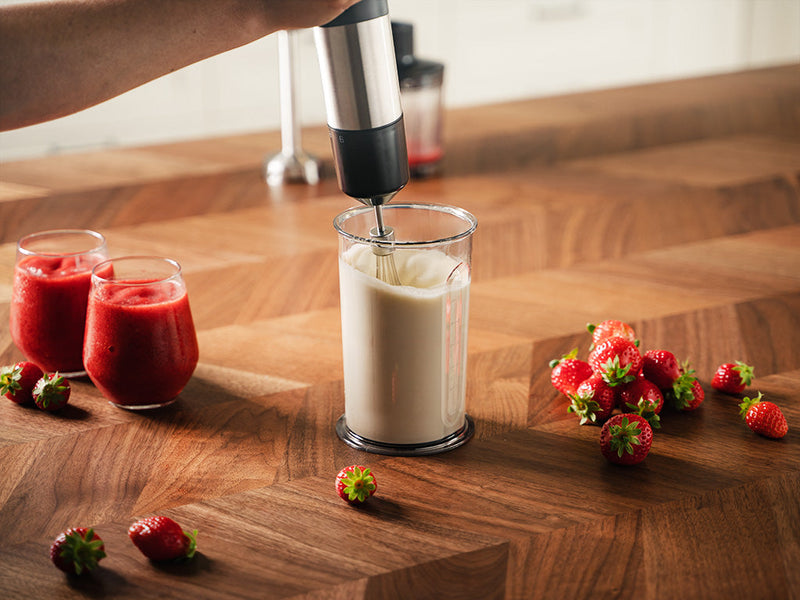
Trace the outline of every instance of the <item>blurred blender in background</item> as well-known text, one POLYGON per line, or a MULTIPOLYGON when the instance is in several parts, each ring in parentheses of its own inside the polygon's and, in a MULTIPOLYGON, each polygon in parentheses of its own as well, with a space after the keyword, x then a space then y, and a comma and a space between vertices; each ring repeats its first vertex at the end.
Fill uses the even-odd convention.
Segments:
POLYGON ((414 31, 412 23, 392 22, 392 30, 405 124, 410 173, 412 177, 427 177, 437 173, 443 156, 442 139, 443 104, 442 91, 444 68, 442 63, 421 59, 414 56, 414 31))

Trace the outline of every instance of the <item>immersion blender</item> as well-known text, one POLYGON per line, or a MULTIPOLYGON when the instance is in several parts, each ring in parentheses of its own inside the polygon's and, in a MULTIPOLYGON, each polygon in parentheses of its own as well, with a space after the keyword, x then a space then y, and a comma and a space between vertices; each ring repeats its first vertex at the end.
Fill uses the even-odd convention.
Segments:
POLYGON ((399 284, 391 255, 395 232, 383 223, 382 208, 409 180, 409 167, 398 77, 387 0, 362 0, 328 23, 313 29, 321 72, 327 119, 339 186, 344 193, 374 208, 377 226, 370 231, 371 238, 378 242, 372 248, 378 258, 376 272, 378 278, 395 285, 399 284))

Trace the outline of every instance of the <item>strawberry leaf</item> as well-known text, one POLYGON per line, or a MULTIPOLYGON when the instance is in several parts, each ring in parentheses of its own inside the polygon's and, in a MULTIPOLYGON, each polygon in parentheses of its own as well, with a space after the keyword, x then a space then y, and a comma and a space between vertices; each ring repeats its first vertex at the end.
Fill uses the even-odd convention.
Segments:
POLYGON ((672 388, 667 392, 667 396, 670 400, 674 408, 680 410, 689 406, 694 399, 694 395, 693 386, 696 379, 693 374, 694 369, 688 369, 683 372, 673 384, 672 388))
POLYGON ((634 445, 640 445, 639 436, 641 432, 637 421, 630 422, 627 418, 623 418, 619 423, 609 428, 611 449, 617 453, 618 457, 622 458, 624 454, 634 454, 634 445))
POLYGON ((736 366, 732 370, 738 373, 744 385, 749 386, 751 383, 754 376, 754 367, 751 366, 741 361, 736 361, 736 366))
POLYGON ((591 390, 584 394, 575 394, 569 396, 571 403, 567 410, 568 413, 574 413, 580 417, 579 425, 583 425, 589 422, 596 423, 596 415, 600 410, 600 406, 598 402, 593 399, 595 390, 591 390))
POLYGON ((615 387, 635 380, 637 378, 630 373, 631 363, 621 366, 619 356, 615 356, 608 359, 601 367, 601 376, 606 383, 611 387, 615 387))
POLYGON ((755 398, 744 397, 742 402, 739 404, 740 412, 740 416, 744 419, 751 408, 762 401, 763 395, 760 391, 755 398))
POLYGON ((560 358, 551 360, 548 364, 551 369, 554 368, 559 364, 567 360, 573 359, 577 357, 578 351, 578 347, 571 349, 571 351, 564 355, 560 358))
POLYGON ((625 403, 631 413, 641 416, 650 424, 653 429, 660 429, 660 416, 655 412, 657 405, 652 401, 646 400, 642 395, 636 405, 629 403, 625 403))
POLYGON ((0 376, 0 395, 5 395, 9 392, 12 392, 12 395, 22 388, 19 382, 22 377, 22 367, 12 367, 4 367, 2 373, 0 376))
POLYGON ((357 466, 350 472, 346 473, 342 480, 344 484, 344 492, 350 501, 363 502, 367 500, 376 488, 373 477, 369 468, 362 469, 357 466))
POLYGON ((191 532, 183 531, 184 535, 189 539, 189 544, 185 557, 187 559, 193 558, 196 552, 197 546, 196 541, 196 537, 198 532, 197 528, 191 532))
POLYGON ((77 575, 82 574, 84 570, 89 571, 97 567, 98 561, 107 556, 103 550, 103 541, 99 539, 93 541, 94 533, 93 529, 89 529, 83 537, 80 532, 75 531, 66 536, 64 546, 60 553, 60 557, 72 562, 77 575))

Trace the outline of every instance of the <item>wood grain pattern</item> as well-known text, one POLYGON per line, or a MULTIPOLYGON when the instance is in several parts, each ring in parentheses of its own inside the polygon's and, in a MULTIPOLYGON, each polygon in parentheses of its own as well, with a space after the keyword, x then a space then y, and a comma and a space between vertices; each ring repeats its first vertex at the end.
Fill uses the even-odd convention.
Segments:
MULTIPOLYGON (((280 143, 275 132, 0 164, 0 321, 7 323, 16 238, 49 226, 90 227, 105 232, 112 255, 150 253, 171 256, 183 265, 200 340, 200 366, 178 401, 167 409, 141 415, 115 409, 86 381, 75 381, 71 404, 58 416, 6 403, 0 407, 0 588, 9 598, 148 597, 341 599, 346 598, 799 598, 800 594, 800 249, 800 64, 727 75, 450 111, 446 121, 447 157, 443 177, 411 182, 402 200, 456 204, 477 215, 470 325, 467 407, 477 424, 475 439, 455 452, 421 459, 384 457, 356 452, 338 440, 332 426, 344 408, 334 215, 350 205, 329 175, 320 185, 267 189, 261 178, 261 160, 280 143), (598 427, 580 427, 550 383, 547 362, 574 347, 589 351, 585 324, 613 316, 634 325, 646 348, 667 347, 696 367, 707 398, 700 410, 687 414, 666 413, 647 461, 635 469, 615 468, 598 453, 598 427), (756 365, 756 388, 782 407, 791 425, 787 437, 777 442, 756 436, 738 419, 737 399, 711 390, 710 380, 716 365, 737 358, 756 365), (200 554, 190 564, 164 566, 147 562, 126 538, 127 526, 136 518, 160 512, 198 529, 200 554), (96 527, 110 554, 91 577, 69 580, 50 565, 46 550, 55 534, 75 524, 96 527), (332 490, 335 471, 355 461, 371 465, 379 477, 379 494, 361 511, 343 504, 332 490)), ((314 129, 303 137, 310 151, 328 157, 326 132, 314 129)), ((0 364, 20 359, 5 326, 0 329, 0 364)))

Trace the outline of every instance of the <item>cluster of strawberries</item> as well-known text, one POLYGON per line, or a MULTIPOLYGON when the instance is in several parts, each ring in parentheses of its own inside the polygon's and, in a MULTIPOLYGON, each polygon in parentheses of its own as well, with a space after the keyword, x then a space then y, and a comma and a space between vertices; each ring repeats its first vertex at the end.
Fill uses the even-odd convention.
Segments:
POLYGON ((27 405, 32 404, 45 411, 55 411, 64 407, 68 402, 71 391, 69 382, 56 372, 45 374, 35 363, 24 361, 11 366, 3 367, 0 371, 0 394, 20 405, 27 405))
MULTIPOLYGON (((128 531, 129 538, 140 551, 149 559, 157 562, 184 560, 192 558, 196 551, 196 540, 197 530, 190 532, 183 531, 179 524, 166 516, 151 516, 137 521, 131 525, 128 531)), ((55 566, 69 574, 82 575, 95 569, 101 559, 106 557, 104 542, 92 528, 77 527, 68 529, 55 538, 50 548, 50 557, 55 566)))
MULTIPOLYGON (((633 328, 624 322, 610 318, 597 325, 589 324, 588 329, 592 336, 592 344, 587 362, 577 358, 577 348, 566 355, 550 362, 552 385, 570 399, 568 411, 579 416, 581 424, 591 423, 602 424, 600 439, 601 452, 609 461, 621 464, 637 464, 646 458, 652 444, 653 430, 660 427, 660 414, 666 402, 679 412, 696 410, 704 400, 705 392, 688 362, 680 363, 672 352, 661 349, 649 350, 642 354, 633 328)), ((782 438, 789 429, 785 419, 777 405, 763 400, 760 392, 756 398, 744 398, 740 406, 742 416, 753 431, 770 438, 782 438)), ((731 394, 740 394, 752 381, 753 368, 741 362, 720 364, 711 383, 714 389, 731 394)))

